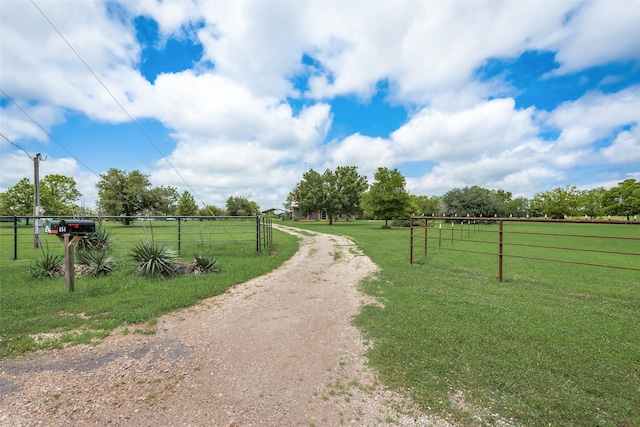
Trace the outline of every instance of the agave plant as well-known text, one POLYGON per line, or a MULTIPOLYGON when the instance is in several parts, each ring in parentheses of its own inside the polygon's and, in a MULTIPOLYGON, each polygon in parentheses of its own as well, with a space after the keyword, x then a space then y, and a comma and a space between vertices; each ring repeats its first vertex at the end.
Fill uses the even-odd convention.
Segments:
POLYGON ((142 276, 154 276, 169 277, 175 273, 179 265, 179 261, 177 253, 174 249, 166 245, 148 241, 144 241, 132 249, 132 256, 134 260, 138 262, 138 274, 142 276))
POLYGON ((79 258, 79 262, 86 267, 83 271, 85 275, 94 276, 106 275, 114 270, 117 266, 115 258, 107 249, 90 249, 88 250, 84 250, 79 258))
POLYGON ((78 253, 80 253, 89 250, 105 250, 110 251, 112 242, 113 232, 102 227, 98 227, 94 232, 89 234, 81 239, 78 243, 78 253))
POLYGON ((195 259, 194 262, 200 272, 211 273, 221 273, 221 264, 219 259, 211 257, 207 255, 195 255, 195 259))
POLYGON ((57 276, 64 274, 64 257, 61 255, 55 255, 48 252, 43 253, 43 258, 38 260, 34 260, 29 269, 30 276, 33 278, 40 279, 57 276))

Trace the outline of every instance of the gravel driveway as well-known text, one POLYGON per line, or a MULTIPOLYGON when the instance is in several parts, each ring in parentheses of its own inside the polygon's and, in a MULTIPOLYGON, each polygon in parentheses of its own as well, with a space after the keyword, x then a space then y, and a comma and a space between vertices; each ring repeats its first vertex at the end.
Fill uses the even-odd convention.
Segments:
POLYGON ((384 388, 366 365, 364 340, 350 321, 362 304, 373 303, 358 291, 357 285, 364 278, 375 273, 376 267, 351 241, 343 237, 299 231, 278 225, 281 230, 300 235, 300 250, 277 270, 237 286, 220 296, 211 298, 194 307, 170 314, 158 320, 154 334, 113 334, 97 346, 83 345, 0 361, 0 426, 120 425, 125 426, 272 426, 405 425, 409 426, 448 425, 444 420, 418 412, 396 394, 384 388))

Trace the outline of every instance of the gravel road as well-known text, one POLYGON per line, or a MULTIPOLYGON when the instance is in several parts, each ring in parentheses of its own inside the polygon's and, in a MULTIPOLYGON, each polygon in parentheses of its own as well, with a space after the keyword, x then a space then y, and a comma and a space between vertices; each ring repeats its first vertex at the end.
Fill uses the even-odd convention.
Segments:
POLYGON ((374 372, 366 366, 364 339, 350 321, 363 304, 376 303, 358 292, 358 282, 375 273, 376 267, 351 241, 343 237, 298 231, 290 227, 277 227, 301 237, 300 249, 289 261, 270 273, 234 287, 226 293, 159 319, 153 334, 113 334, 97 346, 82 345, 0 361, 0 426, 63 426, 78 425, 159 426, 367 426, 390 425, 417 426, 449 426, 445 420, 419 412, 401 396, 388 390, 377 381, 374 372))

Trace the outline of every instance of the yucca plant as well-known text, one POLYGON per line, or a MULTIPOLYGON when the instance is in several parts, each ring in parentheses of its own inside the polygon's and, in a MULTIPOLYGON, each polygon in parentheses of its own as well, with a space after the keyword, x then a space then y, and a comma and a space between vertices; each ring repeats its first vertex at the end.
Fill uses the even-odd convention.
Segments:
POLYGON ((179 265, 179 259, 176 251, 168 245, 148 241, 144 241, 132 249, 132 256, 134 260, 138 262, 138 274, 142 276, 160 277, 169 277, 175 273, 179 265))
POLYGON ((112 243, 113 232, 102 227, 98 227, 94 232, 90 233, 82 238, 78 243, 77 248, 78 253, 80 253, 89 250, 105 250, 110 251, 112 243))
POLYGON ((200 272, 209 273, 221 273, 221 264, 219 259, 210 257, 209 255, 195 255, 195 259, 194 262, 200 272))
POLYGON ((114 256, 112 256, 110 251, 106 249, 90 249, 88 250, 84 250, 78 258, 80 264, 84 265, 83 272, 84 275, 93 276, 107 275, 117 268, 117 264, 114 256))
POLYGON ((48 252, 43 252, 43 258, 34 261, 30 266, 29 273, 32 278, 41 279, 57 276, 64 274, 64 257, 61 255, 56 255, 52 254, 48 252))

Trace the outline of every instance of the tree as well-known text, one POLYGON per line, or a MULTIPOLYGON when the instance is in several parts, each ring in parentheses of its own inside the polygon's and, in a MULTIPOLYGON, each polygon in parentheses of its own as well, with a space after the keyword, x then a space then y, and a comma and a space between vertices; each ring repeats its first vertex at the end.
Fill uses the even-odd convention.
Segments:
POLYGON ((583 191, 580 192, 579 199, 579 204, 582 214, 591 218, 595 218, 603 215, 604 211, 603 202, 603 198, 606 190, 601 187, 597 188, 583 191))
POLYGON ((550 191, 537 193, 531 201, 531 210, 538 216, 547 216, 551 218, 556 218, 560 219, 566 216, 576 216, 580 214, 580 191, 574 186, 569 186, 565 187, 557 187, 550 191))
POLYGON ((83 195, 76 189, 76 183, 73 178, 57 174, 47 175, 40 182, 40 206, 44 209, 44 213, 48 216, 69 216, 73 215, 74 211, 78 206, 75 202, 83 195))
POLYGON ((226 207, 227 215, 232 216, 248 216, 259 215, 260 211, 259 207, 257 203, 253 201, 251 201, 244 197, 238 197, 230 196, 226 202, 226 207))
POLYGON ((628 221, 632 215, 640 214, 640 182, 638 182, 633 179, 628 179, 619 183, 619 185, 610 189, 603 194, 603 203, 608 214, 626 216, 628 221))
POLYGON ((510 193, 498 192, 476 186, 461 188, 452 189, 444 195, 442 199, 444 213, 448 216, 460 216, 483 217, 506 216, 506 207, 503 199, 510 193))
POLYGON ((221 216, 225 213, 223 209, 216 206, 211 205, 207 205, 199 209, 198 215, 203 216, 221 216))
POLYGON ((180 216, 193 216, 197 215, 198 211, 198 206, 194 198, 191 193, 185 190, 180 197, 178 202, 177 213, 180 216))
MULTIPOLYGON (((83 195, 76 188, 76 183, 73 178, 57 174, 51 174, 44 177, 40 182, 40 205, 47 216, 69 216, 73 214, 74 210, 78 206, 74 203, 83 195)), ((0 214, 5 215, 33 215, 33 209, 34 185, 26 178, 24 178, 4 192, 0 193, 0 214)))
POLYGON ((437 196, 429 197, 425 195, 410 195, 413 202, 416 207, 416 211, 412 213, 419 215, 440 215, 442 207, 441 206, 441 198, 437 196))
POLYGON ((127 226, 131 221, 130 217, 135 216, 140 214, 150 207, 149 202, 150 198, 148 194, 151 184, 147 176, 136 170, 127 173, 127 172, 112 168, 105 174, 101 174, 100 179, 96 185, 98 189, 99 201, 100 206, 104 214, 111 216, 126 216, 123 221, 127 226))
POLYGON ((145 193, 144 200, 144 204, 149 211, 154 215, 173 215, 176 213, 179 196, 176 187, 167 186, 169 187, 161 186, 159 187, 151 188, 145 193))
POLYGON ((296 186, 290 195, 289 199, 296 202, 301 212, 305 214, 316 211, 321 211, 327 214, 329 221, 329 225, 333 224, 333 218, 337 214, 355 215, 361 207, 361 194, 367 189, 367 182, 366 177, 359 175, 355 166, 342 166, 333 171, 327 168, 322 175, 312 169, 303 174, 303 178, 296 186))
POLYGON ((529 214, 529 210, 530 202, 528 198, 522 197, 517 197, 506 201, 505 205, 507 214, 515 217, 520 218, 524 217, 529 214))
POLYGON ((405 188, 406 182, 404 176, 395 168, 391 170, 385 167, 379 167, 374 175, 375 180, 366 196, 368 203, 371 208, 374 218, 385 220, 385 228, 388 228, 388 220, 394 218, 407 216, 407 212, 410 205, 411 199, 405 188))
POLYGON ((23 178, 16 184, 0 194, 0 214, 7 216, 28 215, 32 215, 33 211, 33 207, 34 189, 28 178, 23 178))

